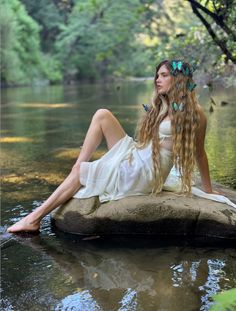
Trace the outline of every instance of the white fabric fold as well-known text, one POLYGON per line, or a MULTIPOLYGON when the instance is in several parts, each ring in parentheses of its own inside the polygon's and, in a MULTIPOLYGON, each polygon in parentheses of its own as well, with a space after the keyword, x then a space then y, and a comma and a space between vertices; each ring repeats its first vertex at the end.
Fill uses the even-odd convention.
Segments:
POLYGON ((235 208, 236 208, 236 204, 235 204, 230 200, 226 197, 222 195, 212 194, 206 193, 200 189, 196 187, 192 187, 192 193, 197 196, 200 197, 214 201, 222 203, 224 203, 235 208))
MULTIPOLYGON (((193 186, 191 190, 192 194, 199 197, 218 202, 226 204, 234 208, 236 208, 236 204, 234 203, 228 198, 226 196, 214 194, 209 194, 194 186, 193 186)), ((173 192, 177 192, 181 190, 181 182, 178 171, 173 167, 170 172, 169 176, 167 178, 165 183, 163 187, 163 190, 165 190, 173 192)))

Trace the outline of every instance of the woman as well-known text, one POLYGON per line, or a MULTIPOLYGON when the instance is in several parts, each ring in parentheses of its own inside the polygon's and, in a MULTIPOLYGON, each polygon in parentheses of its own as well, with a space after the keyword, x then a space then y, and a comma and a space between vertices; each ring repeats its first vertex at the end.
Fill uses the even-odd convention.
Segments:
POLYGON ((154 82, 154 94, 151 107, 145 106, 146 113, 139 125, 137 131, 137 143, 127 135, 116 118, 107 109, 99 109, 93 117, 84 141, 82 149, 78 158, 69 175, 55 191, 41 206, 9 228, 7 232, 34 231, 39 230, 41 219, 46 215, 72 197, 81 198, 87 198, 95 195, 99 195, 101 202, 113 200, 132 195, 151 194, 158 194, 161 190, 173 164, 178 168, 182 182, 182 191, 186 193, 191 192, 191 178, 196 159, 201 177, 203 190, 208 193, 213 193, 209 173, 208 162, 204 147, 206 124, 206 118, 201 108, 197 103, 192 76, 193 71, 188 63, 180 61, 169 61, 165 60, 157 66, 154 82), (105 137, 109 151, 99 161, 89 162, 92 154, 101 142, 103 137, 105 137))

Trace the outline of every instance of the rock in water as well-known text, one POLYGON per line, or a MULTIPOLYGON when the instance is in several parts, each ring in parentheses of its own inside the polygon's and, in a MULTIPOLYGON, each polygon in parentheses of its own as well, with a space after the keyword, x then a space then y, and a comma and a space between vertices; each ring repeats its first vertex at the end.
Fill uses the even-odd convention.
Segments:
POLYGON ((236 209, 224 204, 208 200, 195 197, 188 197, 168 192, 163 192, 156 197, 150 196, 135 196, 100 204, 98 197, 94 197, 87 199, 72 199, 57 209, 52 214, 52 220, 56 228, 65 232, 83 235, 104 236, 124 235, 127 236, 137 236, 142 235, 147 236, 154 235, 162 237, 181 237, 206 238, 218 238, 236 241, 236 209))

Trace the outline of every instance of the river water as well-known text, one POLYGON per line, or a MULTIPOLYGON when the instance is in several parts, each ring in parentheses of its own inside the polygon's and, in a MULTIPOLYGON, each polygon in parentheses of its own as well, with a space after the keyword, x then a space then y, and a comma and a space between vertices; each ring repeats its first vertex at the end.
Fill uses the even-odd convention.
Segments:
MULTIPOLYGON (((149 103, 152 91, 152 81, 118 82, 111 84, 84 84, 80 85, 6 89, 2 91, 1 163, 2 167, 2 222, 1 226, 2 246, 2 271, 1 310, 77 310, 82 311, 141 310, 148 311, 209 310, 212 296, 219 291, 236 287, 236 250, 231 247, 194 245, 188 241, 178 242, 136 239, 124 240, 81 240, 76 237, 55 232, 51 227, 49 215, 43 220, 40 235, 20 235, 14 236, 6 233, 6 228, 43 202, 69 172, 77 156, 92 115, 98 108, 108 108, 117 116, 127 133, 132 136, 139 116, 143 113, 141 105, 149 103)), ((223 89, 218 87, 210 93, 208 89, 199 87, 199 98, 208 118, 206 149, 208 154, 212 179, 232 188, 236 189, 236 112, 235 108, 236 88, 223 89), (209 113, 211 98, 217 103, 213 106, 214 112, 209 113), (225 106, 220 105, 222 101, 228 102, 225 106)), ((94 156, 95 160, 106 150, 103 143, 94 156)))

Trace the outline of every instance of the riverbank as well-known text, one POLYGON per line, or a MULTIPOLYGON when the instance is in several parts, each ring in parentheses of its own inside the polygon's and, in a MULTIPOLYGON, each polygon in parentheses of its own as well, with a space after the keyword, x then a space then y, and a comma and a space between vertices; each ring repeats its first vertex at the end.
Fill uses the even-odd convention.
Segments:
MULTIPOLYGON (((141 77, 126 76, 122 77, 118 77, 114 75, 110 75, 98 80, 90 79, 83 79, 77 80, 71 79, 62 81, 58 83, 52 83, 48 80, 44 79, 40 80, 35 80, 30 84, 25 84, 17 83, 7 84, 1 81, 1 88, 13 88, 17 87, 38 86, 61 85, 71 85, 101 83, 111 83, 120 81, 143 82, 153 80, 153 76, 141 77)), ((209 69, 208 71, 204 71, 199 68, 195 71, 194 78, 198 85, 202 86, 211 84, 224 86, 225 87, 236 86, 236 65, 232 64, 227 65, 219 70, 214 70, 214 68, 209 69)))

